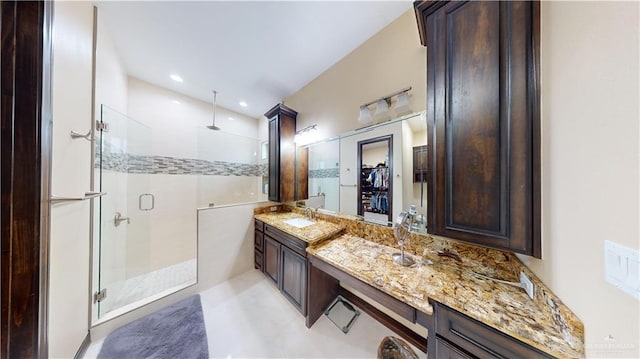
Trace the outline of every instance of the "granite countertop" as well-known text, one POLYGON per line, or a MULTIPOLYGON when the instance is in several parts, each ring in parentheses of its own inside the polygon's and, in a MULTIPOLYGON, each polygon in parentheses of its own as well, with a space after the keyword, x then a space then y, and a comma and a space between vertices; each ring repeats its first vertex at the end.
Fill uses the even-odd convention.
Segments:
POLYGON ((269 213, 257 214, 253 217, 263 222, 305 241, 310 244, 317 244, 336 235, 345 229, 345 227, 337 224, 317 219, 313 219, 314 224, 308 226, 303 228, 299 228, 285 223, 286 220, 298 218, 307 219, 305 216, 292 212, 271 212, 269 213))
MULTIPOLYGON (((429 298, 448 306, 506 334, 554 356, 575 358, 584 356, 584 346, 579 331, 570 325, 558 325, 550 313, 544 310, 520 288, 477 277, 470 271, 457 266, 456 262, 448 258, 436 258, 433 265, 420 264, 409 267, 402 267, 393 263, 391 255, 400 250, 348 234, 345 234, 337 238, 307 249, 308 253, 336 267, 427 314, 432 314, 433 309, 428 302, 429 298)), ((413 256, 419 264, 423 258, 413 256)))

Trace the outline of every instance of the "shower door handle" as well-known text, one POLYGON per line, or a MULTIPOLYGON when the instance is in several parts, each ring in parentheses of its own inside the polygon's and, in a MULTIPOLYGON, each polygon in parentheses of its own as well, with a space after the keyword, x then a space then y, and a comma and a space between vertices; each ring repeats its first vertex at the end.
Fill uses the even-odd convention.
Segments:
POLYGON ((139 194, 139 210, 144 211, 149 211, 154 209, 155 205, 155 196, 149 193, 139 194))

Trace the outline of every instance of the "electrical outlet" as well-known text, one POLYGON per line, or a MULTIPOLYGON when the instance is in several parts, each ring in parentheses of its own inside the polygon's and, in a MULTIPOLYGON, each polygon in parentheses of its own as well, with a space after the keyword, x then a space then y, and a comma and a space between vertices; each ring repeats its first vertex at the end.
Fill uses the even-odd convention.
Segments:
POLYGON ((276 212, 278 209, 278 207, 276 206, 272 206, 271 208, 270 206, 270 211, 272 212, 276 212))
POLYGON ((522 288, 524 288, 528 295, 531 299, 534 299, 534 285, 525 273, 521 271, 520 274, 520 282, 522 286, 522 288))

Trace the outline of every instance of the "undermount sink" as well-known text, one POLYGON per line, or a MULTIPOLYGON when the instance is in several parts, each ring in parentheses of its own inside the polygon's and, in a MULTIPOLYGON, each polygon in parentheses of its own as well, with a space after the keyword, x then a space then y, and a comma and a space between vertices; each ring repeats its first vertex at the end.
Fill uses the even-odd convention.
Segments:
POLYGON ((315 224, 315 222, 302 218, 291 218, 293 219, 284 220, 284 223, 299 228, 304 228, 311 225, 315 224))

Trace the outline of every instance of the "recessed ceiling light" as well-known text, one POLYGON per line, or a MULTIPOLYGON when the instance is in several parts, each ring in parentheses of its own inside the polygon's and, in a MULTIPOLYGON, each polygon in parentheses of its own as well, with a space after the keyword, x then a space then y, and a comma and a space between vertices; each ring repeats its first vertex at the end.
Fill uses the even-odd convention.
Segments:
POLYGON ((172 74, 171 76, 170 74, 170 78, 175 81, 181 83, 183 82, 183 80, 180 76, 176 74, 172 74))
POLYGON ((248 105, 245 101, 241 101, 240 100, 239 105, 243 107, 247 107, 248 105))
POLYGON ((172 100, 171 102, 175 104, 180 104, 180 101, 176 100, 172 100))
POLYGON ((232 117, 228 117, 228 120, 232 121, 236 120, 232 117))

